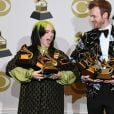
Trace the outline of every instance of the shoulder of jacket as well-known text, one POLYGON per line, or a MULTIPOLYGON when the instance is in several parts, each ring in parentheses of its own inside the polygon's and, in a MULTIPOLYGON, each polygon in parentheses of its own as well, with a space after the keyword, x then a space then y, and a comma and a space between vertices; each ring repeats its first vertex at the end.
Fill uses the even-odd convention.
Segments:
POLYGON ((86 34, 94 33, 98 32, 98 29, 93 29, 91 30, 84 33, 86 34))

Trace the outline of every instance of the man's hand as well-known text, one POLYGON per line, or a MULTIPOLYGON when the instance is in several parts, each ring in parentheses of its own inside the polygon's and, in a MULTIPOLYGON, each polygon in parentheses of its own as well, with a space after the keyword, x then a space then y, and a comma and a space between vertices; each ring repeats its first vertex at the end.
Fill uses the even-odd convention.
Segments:
POLYGON ((113 78, 110 80, 104 80, 104 83, 107 83, 114 84, 114 75, 110 76, 113 78))
POLYGON ((91 76, 87 75, 86 76, 84 75, 83 74, 82 79, 83 81, 88 82, 103 82, 103 80, 99 79, 93 79, 89 77, 91 76))

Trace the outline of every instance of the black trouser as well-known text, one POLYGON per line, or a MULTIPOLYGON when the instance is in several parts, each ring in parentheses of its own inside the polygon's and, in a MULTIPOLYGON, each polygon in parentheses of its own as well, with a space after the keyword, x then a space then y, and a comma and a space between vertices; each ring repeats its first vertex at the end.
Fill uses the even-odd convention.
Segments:
POLYGON ((106 113, 107 114, 114 114, 114 93, 110 90, 110 86, 107 84, 103 84, 99 92, 98 91, 98 95, 95 96, 97 97, 90 99, 92 98, 87 98, 87 104, 88 114, 104 114, 104 109, 106 113))

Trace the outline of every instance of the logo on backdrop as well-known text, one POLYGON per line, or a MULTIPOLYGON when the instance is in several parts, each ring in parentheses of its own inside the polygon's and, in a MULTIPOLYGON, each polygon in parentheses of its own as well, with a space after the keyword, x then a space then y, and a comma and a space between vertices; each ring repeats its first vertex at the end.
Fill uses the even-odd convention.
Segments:
POLYGON ((10 84, 11 84, 11 80, 10 79, 4 72, 0 71, 0 92, 2 92, 9 88, 10 84))
POLYGON ((89 0, 73 0, 71 7, 73 14, 78 17, 82 18, 87 17, 89 13, 88 8, 88 3, 91 1, 89 0))
POLYGON ((4 16, 4 15, 8 14, 11 8, 11 4, 10 0, 0 0, 0 16, 4 16))

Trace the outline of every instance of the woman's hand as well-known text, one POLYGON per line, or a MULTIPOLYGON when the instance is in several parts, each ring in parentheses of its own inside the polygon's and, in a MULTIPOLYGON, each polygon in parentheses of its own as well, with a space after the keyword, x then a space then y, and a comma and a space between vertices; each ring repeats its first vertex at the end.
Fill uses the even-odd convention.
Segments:
POLYGON ((34 78, 39 80, 39 81, 43 79, 44 79, 42 72, 43 72, 42 69, 41 70, 35 71, 32 73, 32 75, 34 78))

